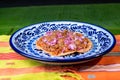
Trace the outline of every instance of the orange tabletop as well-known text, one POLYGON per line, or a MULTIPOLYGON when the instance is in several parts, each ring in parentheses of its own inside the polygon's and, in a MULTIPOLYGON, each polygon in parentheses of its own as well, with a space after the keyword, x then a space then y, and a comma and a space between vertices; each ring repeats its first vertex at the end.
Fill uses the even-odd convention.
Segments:
POLYGON ((10 36, 5 35, 1 35, 0 38, 0 80, 120 80, 120 44, 120 35, 115 35, 117 41, 115 46, 110 53, 108 53, 102 57, 95 59, 86 63, 79 64, 73 65, 49 65, 43 64, 39 62, 26 58, 20 55, 12 50, 9 45, 9 40, 10 36))

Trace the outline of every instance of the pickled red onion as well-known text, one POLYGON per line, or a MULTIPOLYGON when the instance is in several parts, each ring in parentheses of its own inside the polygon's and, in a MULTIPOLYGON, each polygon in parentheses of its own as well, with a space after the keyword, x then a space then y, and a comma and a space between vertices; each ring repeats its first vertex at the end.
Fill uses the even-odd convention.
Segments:
POLYGON ((64 42, 65 44, 69 44, 73 43, 73 39, 69 37, 65 38, 64 42))
POLYGON ((47 43, 52 46, 53 44, 54 46, 57 42, 57 39, 55 37, 52 41, 48 42, 47 43))
POLYGON ((58 38, 62 38, 63 37, 61 33, 58 33, 57 36, 58 38))
POLYGON ((75 50, 76 49, 76 45, 74 44, 69 44, 68 46, 71 50, 75 50))
POLYGON ((47 31, 49 32, 46 32, 45 36, 49 36, 52 35, 52 31, 47 31))

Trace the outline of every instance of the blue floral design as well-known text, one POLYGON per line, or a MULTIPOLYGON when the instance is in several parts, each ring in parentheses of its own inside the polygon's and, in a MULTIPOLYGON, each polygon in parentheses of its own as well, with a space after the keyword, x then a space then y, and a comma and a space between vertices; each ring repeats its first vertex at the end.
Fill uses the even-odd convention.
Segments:
POLYGON ((44 23, 43 23, 32 26, 32 27, 30 26, 26 28, 21 29, 23 30, 18 31, 16 36, 14 36, 14 40, 13 43, 17 48, 18 49, 26 54, 28 54, 28 53, 33 56, 38 57, 43 57, 51 59, 69 59, 84 58, 95 55, 98 55, 103 52, 107 50, 107 48, 108 50, 111 44, 112 44, 110 36, 112 35, 106 33, 103 28, 103 31, 100 31, 96 28, 91 25, 85 24, 86 23, 82 24, 78 24, 73 22, 74 23, 58 23, 60 22, 56 23, 51 23, 53 22, 49 23, 50 22, 46 23, 48 22, 44 23), (35 41, 40 37, 44 35, 47 31, 52 31, 55 30, 69 30, 82 33, 84 35, 90 39, 91 39, 91 40, 93 44, 93 46, 91 50, 83 54, 75 54, 67 56, 59 57, 53 57, 42 51, 37 49, 35 45, 35 41))

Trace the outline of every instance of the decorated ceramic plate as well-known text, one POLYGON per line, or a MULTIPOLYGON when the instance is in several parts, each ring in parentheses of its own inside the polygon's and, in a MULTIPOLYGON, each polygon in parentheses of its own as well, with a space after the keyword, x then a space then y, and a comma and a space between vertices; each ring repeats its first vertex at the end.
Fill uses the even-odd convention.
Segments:
POLYGON ((92 24, 82 22, 66 21, 54 21, 50 22, 45 22, 31 25, 23 28, 17 31, 11 36, 10 41, 10 45, 14 51, 15 51, 19 54, 28 58, 39 61, 43 63, 52 64, 63 64, 61 65, 69 64, 73 64, 82 63, 99 57, 102 56, 110 51, 114 46, 116 41, 115 40, 114 36, 107 30, 99 26, 92 24), (65 30, 82 34, 83 35, 91 41, 92 45, 91 49, 88 50, 88 51, 80 53, 81 52, 73 52, 72 54, 60 56, 53 56, 48 53, 45 51, 37 48, 36 43, 36 42, 40 37, 44 36, 47 32, 58 31, 63 31, 65 30))

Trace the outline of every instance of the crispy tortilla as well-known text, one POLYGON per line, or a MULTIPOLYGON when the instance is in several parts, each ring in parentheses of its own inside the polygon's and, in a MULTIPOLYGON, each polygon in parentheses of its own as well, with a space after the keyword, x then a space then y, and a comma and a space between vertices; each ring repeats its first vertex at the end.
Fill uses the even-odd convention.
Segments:
MULTIPOLYGON (((54 43, 56 44, 48 45, 50 44, 45 41, 50 40, 48 39, 52 37, 55 38, 51 35, 50 37, 50 34, 46 36, 46 35, 45 35, 41 37, 36 41, 36 45, 37 49, 43 50, 45 52, 52 56, 63 56, 73 54, 76 52, 80 53, 84 53, 88 51, 92 48, 92 43, 90 39, 85 37, 85 40, 84 40, 80 46, 80 44, 78 45, 75 44, 75 47, 74 46, 74 44, 72 44, 72 48, 73 48, 75 49, 68 49, 68 46, 70 46, 70 44, 65 45, 65 44, 61 46, 63 47, 58 46, 58 42, 54 43), (80 48, 82 44, 82 46, 84 46, 80 49, 77 49, 79 45, 80 48), (54 50, 54 48, 57 44, 58 48, 55 48, 54 50), (46 37, 47 39, 43 41, 43 37, 44 39, 46 37), (84 42, 85 41, 87 41, 85 43, 87 44, 83 44, 84 42), (65 47, 65 51, 64 49, 65 47)), ((81 33, 76 33, 79 35, 81 35, 81 33)), ((66 38, 63 38, 63 42, 64 40, 66 38)), ((58 31, 59 34, 61 31, 58 31)), ((55 35, 57 34, 54 34, 55 32, 52 33, 55 35)), ((71 31, 67 31, 68 33, 71 31)), ((57 40, 58 41, 59 41, 58 37, 57 40)), ((72 37, 74 37, 73 35, 72 37)), ((60 39, 62 39, 61 37, 60 39)), ((75 43, 75 41, 73 42, 75 43)), ((61 42, 60 44, 62 44, 61 42)))

